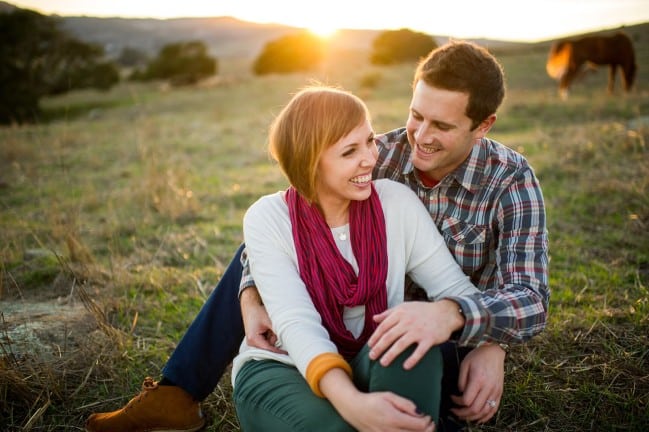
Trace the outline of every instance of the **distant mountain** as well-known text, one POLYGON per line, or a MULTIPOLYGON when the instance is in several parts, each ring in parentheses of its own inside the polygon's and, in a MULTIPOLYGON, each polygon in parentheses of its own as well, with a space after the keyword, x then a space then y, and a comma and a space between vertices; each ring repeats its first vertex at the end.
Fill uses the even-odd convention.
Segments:
MULTIPOLYGON (((244 21, 231 17, 158 19, 103 18, 84 16, 52 16, 61 20, 63 28, 82 40, 102 45, 109 57, 117 57, 125 47, 135 48, 152 56, 156 55, 160 48, 168 43, 193 40, 200 40, 206 44, 211 54, 219 58, 254 58, 260 53, 265 44, 286 34, 297 32, 300 28, 276 24, 263 24, 244 21)), ((349 30, 340 31, 330 39, 329 44, 335 49, 369 51, 373 40, 382 31, 378 30, 349 30)), ((495 52, 514 51, 532 49, 546 49, 552 41, 533 43, 514 42, 485 39, 471 39, 495 52)), ((0 13, 10 12, 17 7, 0 0, 0 13)), ((439 45, 449 41, 449 36, 433 35, 439 45)))
MULTIPOLYGON (((231 17, 156 19, 135 19, 114 17, 104 18, 85 16, 54 16, 60 19, 65 30, 82 40, 102 45, 108 57, 117 57, 125 47, 134 48, 153 56, 165 45, 169 43, 192 40, 200 40, 206 44, 211 54, 219 58, 254 58, 260 53, 265 44, 286 34, 297 32, 300 28, 276 24, 263 24, 244 21, 231 17)), ((369 51, 373 40, 382 31, 378 30, 362 30, 348 29, 339 31, 330 39, 329 44, 334 48, 369 51)), ((9 12, 17 7, 0 0, 0 12, 9 12)), ((438 43, 445 43, 449 38, 445 36, 434 36, 438 43)), ((500 45, 497 41, 480 40, 481 43, 500 45)))
POLYGON ((84 16, 80 17, 60 17, 63 23, 63 28, 83 40, 103 45, 108 55, 118 55, 124 47, 130 47, 155 55, 162 46, 170 43, 193 40, 199 40, 205 43, 212 54, 218 57, 252 57, 257 55, 266 42, 298 30, 291 27, 273 24, 261 24, 242 21, 231 17, 201 18, 153 19, 100 18, 84 16))

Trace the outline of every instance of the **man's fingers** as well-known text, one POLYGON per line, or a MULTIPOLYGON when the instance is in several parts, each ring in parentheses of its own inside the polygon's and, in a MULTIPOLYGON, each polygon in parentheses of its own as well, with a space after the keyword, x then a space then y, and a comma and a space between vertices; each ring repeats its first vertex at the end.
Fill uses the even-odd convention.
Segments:
POLYGON ((430 348, 430 347, 420 343, 411 355, 406 360, 403 365, 405 370, 409 370, 415 367, 419 361, 423 358, 430 348))
MULTIPOLYGON (((246 342, 249 346, 262 349, 280 354, 287 354, 287 352, 278 348, 275 344, 274 341, 269 338, 266 333, 262 334, 258 334, 247 336, 246 342)), ((276 336, 275 339, 276 342, 276 336)))
POLYGON ((398 329, 392 324, 387 321, 383 321, 376 329, 368 342, 369 347, 371 348, 370 353, 370 359, 375 360, 379 358, 400 336, 398 329), (372 338, 374 339, 372 343, 372 338))
POLYGON ((368 346, 372 347, 383 337, 385 333, 389 331, 396 323, 392 323, 385 320, 389 315, 390 310, 386 310, 380 314, 378 314, 373 317, 375 321, 379 323, 379 324, 372 334, 368 340, 368 346))
POLYGON ((389 309, 386 310, 373 316, 373 320, 378 323, 380 323, 390 314, 391 310, 389 309))
POLYGON ((415 342, 409 337, 408 333, 400 335, 390 346, 388 350, 380 357, 380 364, 385 367, 389 366, 392 362, 395 359, 409 347, 415 342))

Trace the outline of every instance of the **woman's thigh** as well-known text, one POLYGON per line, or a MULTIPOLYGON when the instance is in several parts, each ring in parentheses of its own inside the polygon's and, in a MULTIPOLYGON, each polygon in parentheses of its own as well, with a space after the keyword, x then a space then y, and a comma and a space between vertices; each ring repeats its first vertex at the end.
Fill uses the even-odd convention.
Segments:
POLYGON ((264 360, 262 361, 248 361, 237 374, 233 396, 240 424, 244 432, 280 432, 300 431, 309 432, 315 431, 344 432, 355 430, 343 420, 328 400, 316 396, 296 368, 274 361, 264 360))

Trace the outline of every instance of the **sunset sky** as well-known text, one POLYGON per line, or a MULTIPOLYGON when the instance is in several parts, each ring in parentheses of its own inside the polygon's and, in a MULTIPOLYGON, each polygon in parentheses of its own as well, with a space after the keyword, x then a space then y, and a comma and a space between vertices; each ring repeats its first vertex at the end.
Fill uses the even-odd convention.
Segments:
POLYGON ((443 1, 402 0, 379 5, 377 1, 349 0, 310 1, 304 0, 173 0, 144 1, 130 0, 8 0, 13 5, 33 9, 45 14, 165 18, 211 16, 231 16, 248 21, 268 23, 272 22, 307 28, 323 34, 340 28, 355 29, 390 29, 407 28, 431 34, 447 35, 460 38, 479 37, 525 41, 537 41, 589 31, 649 22, 649 0, 459 0, 443 1))

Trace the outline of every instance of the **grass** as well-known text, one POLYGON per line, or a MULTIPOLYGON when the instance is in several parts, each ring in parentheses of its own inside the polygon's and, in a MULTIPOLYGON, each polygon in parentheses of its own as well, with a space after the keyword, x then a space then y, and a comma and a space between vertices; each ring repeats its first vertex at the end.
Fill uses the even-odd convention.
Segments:
MULTIPOLYGON (((316 73, 255 78, 242 69, 233 70, 205 87, 170 89, 155 85, 122 85, 108 93, 80 92, 44 101, 47 123, 0 129, 0 347, 0 430, 81 430, 89 412, 116 409, 134 395, 145 375, 157 377, 167 358, 215 284, 241 240, 241 219, 247 207, 259 196, 283 188, 287 184, 266 153, 265 139, 268 122, 295 90, 313 78, 340 84, 365 98, 372 112, 377 132, 403 126, 408 107, 412 64, 379 69, 368 65, 359 55, 335 58, 316 73), (90 314, 49 333, 52 355, 35 355, 18 341, 16 305, 25 309, 37 302, 50 304, 54 315, 81 303, 90 314)), ((545 52, 536 51, 499 54, 508 78, 508 95, 491 136, 525 154, 534 166, 546 197, 551 245, 551 305, 548 329, 525 345, 514 347, 507 362, 505 395, 496 419, 474 431, 516 430, 535 431, 645 431, 649 426, 649 121, 649 75, 649 49, 639 43, 639 76, 634 94, 606 96, 604 70, 575 85, 567 102, 557 98, 556 84, 544 75, 545 52)), ((207 431, 238 431, 227 375, 202 405, 211 419, 207 431)), ((32 315, 25 324, 38 322, 42 317, 32 315)))

